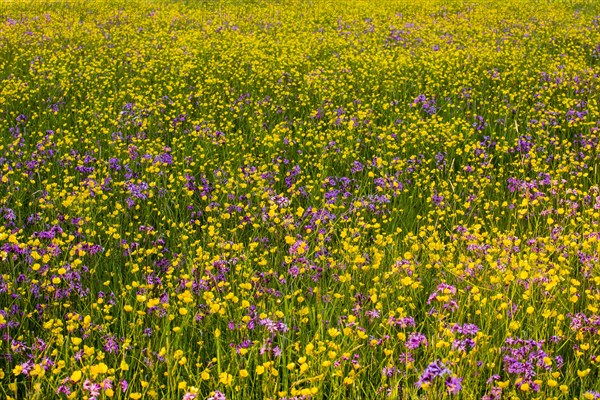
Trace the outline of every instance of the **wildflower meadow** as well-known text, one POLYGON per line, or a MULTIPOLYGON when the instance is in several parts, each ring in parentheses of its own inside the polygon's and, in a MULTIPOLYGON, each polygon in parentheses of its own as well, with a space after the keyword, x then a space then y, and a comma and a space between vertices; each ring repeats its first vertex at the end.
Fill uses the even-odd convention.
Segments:
POLYGON ((346 0, 133 0, 63 1, 0 1, 0 399, 163 399, 167 400, 304 399, 600 399, 600 2, 591 0, 386 1, 346 0))

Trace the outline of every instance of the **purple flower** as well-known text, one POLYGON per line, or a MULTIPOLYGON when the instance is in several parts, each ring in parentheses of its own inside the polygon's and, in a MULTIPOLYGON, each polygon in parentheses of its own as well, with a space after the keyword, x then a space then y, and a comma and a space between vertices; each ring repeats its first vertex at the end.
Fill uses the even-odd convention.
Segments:
POLYGON ((461 351, 465 352, 469 349, 470 349, 474 348, 476 344, 474 340, 470 338, 465 338, 467 339, 458 339, 454 340, 452 344, 452 348, 461 351))
POLYGON ((438 152, 435 157, 436 161, 436 164, 439 169, 442 169, 443 166, 446 165, 445 156, 446 158, 447 153, 443 151, 439 152, 438 152))
POLYGON ((430 383, 437 377, 452 374, 440 360, 436 360, 428 365, 423 372, 418 380, 415 385, 419 388, 426 384, 430 383))
POLYGON ((534 392, 540 391, 540 386, 534 382, 535 378, 540 371, 547 371, 551 370, 551 366, 547 365, 544 360, 549 355, 543 350, 544 340, 536 341, 529 339, 511 338, 506 339, 507 346, 502 347, 503 357, 503 366, 506 373, 522 378, 520 385, 528 383, 534 392))
POLYGON ((462 388, 461 384, 464 378, 459 378, 450 376, 446 378, 445 383, 447 389, 450 394, 458 394, 462 388))
MULTIPOLYGON (((441 307, 445 310, 448 310, 452 312, 458 310, 458 304, 454 298, 453 298, 456 293, 456 288, 452 286, 445 283, 440 283, 437 287, 435 291, 430 295, 427 301, 427 304, 431 304, 433 301, 440 300, 437 298, 446 295, 452 295, 449 300, 444 300, 441 307)), ((438 313, 438 309, 432 308, 429 312, 430 314, 434 314, 438 313)))
POLYGON ((71 388, 65 385, 61 385, 56 389, 56 393, 59 394, 64 394, 68 397, 71 393, 71 388))
POLYGON ((390 325, 398 326, 402 328, 411 327, 415 327, 415 323, 414 318, 409 316, 409 317, 400 318, 390 317, 389 322, 390 325))
POLYGON ((141 199, 145 199, 149 196, 145 193, 150 187, 146 182, 142 182, 138 184, 136 184, 132 182, 127 182, 126 187, 130 194, 135 198, 141 199))
POLYGON ((86 380, 83 384, 83 389, 89 391, 91 396, 95 397, 100 395, 101 391, 102 388, 101 388, 100 384, 89 381, 91 380, 86 380))
POLYGON ((399 356, 398 361, 404 364, 412 363, 414 362, 414 358, 411 353, 405 352, 406 353, 401 353, 399 356))
POLYGON ((182 400, 193 400, 197 398, 197 393, 187 392, 187 394, 186 392, 182 398, 182 400))
POLYGON ((359 161, 354 161, 351 168, 351 173, 357 173, 362 171, 364 167, 359 161))
POLYGON ((475 116, 475 121, 472 125, 477 131, 481 131, 486 127, 489 125, 487 123, 482 116, 475 116))
POLYGON ((437 193, 434 193, 432 196, 432 202, 436 207, 440 207, 442 204, 445 198, 437 193))
POLYGON ((171 165, 173 162, 173 157, 168 153, 162 153, 164 154, 157 155, 154 159, 154 163, 163 163, 169 165, 171 165))
POLYGON ((289 329, 285 323, 272 321, 271 319, 267 318, 259 320, 259 325, 265 326, 270 333, 275 333, 280 332, 284 333, 288 331, 289 329))
POLYGON ((413 350, 417 348, 418 348, 422 343, 424 347, 427 347, 428 343, 428 342, 425 335, 421 333, 417 332, 412 332, 409 336, 405 344, 408 349, 413 350))
POLYGON ((226 400, 226 395, 219 391, 215 391, 212 397, 211 397, 207 400, 226 400))
POLYGON ((112 353, 117 354, 119 351, 119 346, 117 342, 113 336, 110 335, 105 338, 104 345, 104 350, 108 353, 112 353))
POLYGON ((469 336, 474 336, 478 333, 479 329, 477 325, 473 324, 464 324, 462 325, 458 324, 454 324, 451 328, 452 332, 461 334, 469 336))
POLYGON ((428 100, 426 96, 423 94, 419 94, 415 99, 410 105, 410 107, 415 107, 420 104, 423 111, 427 113, 429 115, 433 115, 437 113, 437 105, 435 99, 430 99, 428 100))

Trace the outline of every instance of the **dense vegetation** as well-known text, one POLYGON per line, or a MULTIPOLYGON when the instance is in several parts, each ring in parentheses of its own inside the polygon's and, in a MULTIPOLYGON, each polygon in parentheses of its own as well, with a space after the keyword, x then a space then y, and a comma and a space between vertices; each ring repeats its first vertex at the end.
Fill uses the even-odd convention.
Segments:
POLYGON ((90 399, 289 399, 456 398, 493 400, 515 398, 600 399, 600 215, 599 164, 600 4, 596 2, 460 1, 198 1, 98 1, 5 3, 0 14, 0 395, 10 399, 86 398, 90 399))

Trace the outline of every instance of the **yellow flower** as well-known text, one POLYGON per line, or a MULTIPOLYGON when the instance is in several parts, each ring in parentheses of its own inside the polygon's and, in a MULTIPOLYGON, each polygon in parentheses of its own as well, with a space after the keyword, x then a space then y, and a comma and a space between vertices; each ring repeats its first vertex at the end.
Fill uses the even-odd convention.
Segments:
POLYGON ((587 369, 582 371, 580 370, 577 371, 577 375, 581 378, 585 377, 586 376, 590 373, 591 369, 589 368, 587 369))
POLYGON ((71 374, 70 379, 73 382, 77 382, 81 379, 82 375, 82 373, 79 369, 78 371, 75 371, 71 374))
POLYGON ((249 376, 249 374, 247 370, 245 369, 243 369, 239 371, 239 373, 240 377, 245 378, 249 376))
POLYGON ((99 363, 99 364, 91 366, 90 371, 90 372, 94 378, 95 377, 100 374, 104 374, 108 372, 108 366, 104 363, 99 363))
POLYGON ((30 376, 39 376, 41 377, 45 375, 45 371, 42 366, 43 365, 37 364, 35 364, 33 368, 29 373, 30 376))
POLYGON ((224 372, 219 375, 219 382, 227 386, 230 385, 233 379, 233 377, 232 375, 225 372, 224 372))
POLYGON ((562 384, 559 388, 563 393, 567 393, 568 391, 568 386, 563 384, 563 386, 562 384))

